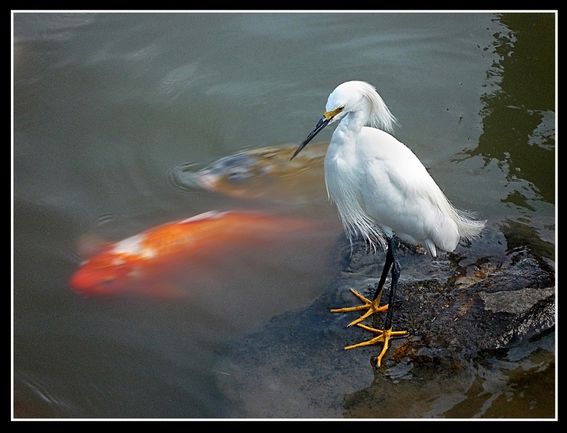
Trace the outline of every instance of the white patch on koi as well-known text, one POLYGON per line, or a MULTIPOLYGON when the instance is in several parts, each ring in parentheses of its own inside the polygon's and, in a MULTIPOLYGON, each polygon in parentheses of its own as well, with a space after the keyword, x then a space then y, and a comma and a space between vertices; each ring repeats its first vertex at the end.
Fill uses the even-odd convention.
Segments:
POLYGON ((217 219, 221 217, 228 212, 221 212, 214 210, 215 211, 210 211, 179 221, 179 224, 183 224, 208 219, 217 219))
POLYGON ((140 255, 142 257, 146 259, 150 259, 156 256, 156 251, 150 248, 146 248, 144 249, 143 249, 140 255))
POLYGON ((145 237, 142 233, 123 240, 116 243, 112 251, 117 254, 139 255, 143 251, 142 243, 145 237))
POLYGON ((218 176, 213 175, 209 174, 201 174, 197 179, 197 183, 204 188, 208 190, 214 191, 216 182, 218 180, 218 176))
MULTIPOLYGON (((118 255, 127 255, 145 259, 151 259, 156 256, 156 252, 153 248, 144 247, 143 243, 145 239, 145 234, 139 234, 123 240, 115 244, 112 252, 118 255)), ((125 258, 117 257, 112 260, 112 265, 119 266, 126 263, 125 258)))

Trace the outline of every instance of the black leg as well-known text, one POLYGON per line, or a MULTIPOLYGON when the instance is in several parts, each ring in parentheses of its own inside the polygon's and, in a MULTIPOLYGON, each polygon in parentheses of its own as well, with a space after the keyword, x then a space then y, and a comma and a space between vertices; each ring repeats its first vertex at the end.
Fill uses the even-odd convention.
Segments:
POLYGON ((373 301, 377 299, 382 293, 384 284, 388 273, 389 273, 393 260, 393 255, 392 251, 393 247, 393 239, 388 238, 388 247, 385 262, 381 276, 381 277, 375 291, 374 295, 372 299, 373 301))
POLYGON ((394 238, 388 240, 388 247, 386 255, 386 260, 382 274, 372 301, 367 299, 351 288, 351 292, 358 298, 363 301, 364 305, 339 309, 332 309, 331 312, 347 312, 365 310, 368 311, 347 326, 355 325, 376 335, 376 337, 354 344, 345 347, 346 350, 383 343, 382 349, 376 359, 377 367, 381 366, 382 360, 389 348, 391 339, 405 336, 409 333, 406 331, 392 331, 393 306, 395 299, 395 294, 400 274, 400 266, 395 257, 395 249, 394 238), (387 308, 387 313, 383 329, 374 328, 361 322, 375 312, 384 312, 387 308), (392 276, 388 305, 384 305, 380 307, 376 306, 380 301, 386 278, 391 267, 391 278, 392 276))
POLYGON ((345 347, 346 350, 383 343, 382 348, 379 354, 376 358, 376 363, 379 368, 382 364, 382 360, 389 348, 391 339, 405 336, 409 333, 406 331, 396 331, 392 330, 392 323, 395 295, 400 274, 400 266, 395 257, 395 246, 393 238, 389 238, 385 264, 372 302, 351 289, 352 293, 364 301, 364 305, 362 306, 331 310, 334 312, 339 312, 356 311, 362 309, 368 309, 368 311, 348 326, 355 324, 359 327, 376 335, 376 337, 354 344, 345 347), (386 278, 391 267, 391 286, 389 294, 388 304, 380 307, 380 312, 387 311, 383 329, 374 328, 361 322, 373 313, 378 311, 375 305, 379 303, 382 293, 386 278))
POLYGON ((350 322, 346 327, 350 327, 361 323, 373 314, 385 312, 388 308, 387 304, 380 306, 380 302, 386 278, 394 261, 393 248, 393 239, 388 239, 388 247, 384 267, 379 282, 376 287, 372 300, 368 299, 357 291, 351 288, 350 290, 353 295, 359 299, 363 304, 351 307, 335 308, 330 309, 331 313, 365 312, 356 319, 350 322))
POLYGON ((388 302, 389 307, 387 313, 384 324, 384 329, 391 329, 392 325, 392 318, 393 314, 395 297, 395 293, 400 274, 400 267, 399 262, 395 259, 394 255, 393 246, 392 249, 392 257, 393 261, 392 272, 392 278, 391 285, 388 302))

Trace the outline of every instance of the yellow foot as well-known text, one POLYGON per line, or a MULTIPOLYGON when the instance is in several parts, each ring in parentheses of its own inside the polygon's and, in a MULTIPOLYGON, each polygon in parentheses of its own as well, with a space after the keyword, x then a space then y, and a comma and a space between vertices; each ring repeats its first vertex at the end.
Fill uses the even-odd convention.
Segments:
POLYGON ((342 313, 360 311, 367 310, 363 315, 348 324, 347 327, 350 327, 358 324, 373 314, 381 312, 386 312, 388 309, 388 304, 380 306, 380 297, 379 297, 373 301, 370 300, 355 290, 351 288, 350 290, 354 296, 364 303, 358 306, 339 308, 330 309, 330 312, 335 313, 342 313))
POLYGON ((389 347, 389 340, 393 338, 405 336, 409 333, 406 331, 392 331, 391 328, 386 330, 376 329, 372 327, 362 324, 357 324, 357 326, 370 332, 377 335, 377 337, 355 344, 347 346, 343 349, 348 350, 360 347, 375 345, 379 343, 384 343, 381 351, 377 358, 377 366, 381 368, 381 362, 389 347))

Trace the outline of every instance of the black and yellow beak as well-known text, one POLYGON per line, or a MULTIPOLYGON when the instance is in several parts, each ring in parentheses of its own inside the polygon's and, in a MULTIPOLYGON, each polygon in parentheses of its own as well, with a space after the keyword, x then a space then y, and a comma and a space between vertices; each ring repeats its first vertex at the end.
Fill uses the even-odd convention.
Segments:
POLYGON ((290 160, 294 159, 309 142, 322 130, 329 124, 334 117, 342 111, 344 107, 340 107, 331 111, 325 112, 312 131, 308 135, 306 139, 300 144, 290 159, 290 160))

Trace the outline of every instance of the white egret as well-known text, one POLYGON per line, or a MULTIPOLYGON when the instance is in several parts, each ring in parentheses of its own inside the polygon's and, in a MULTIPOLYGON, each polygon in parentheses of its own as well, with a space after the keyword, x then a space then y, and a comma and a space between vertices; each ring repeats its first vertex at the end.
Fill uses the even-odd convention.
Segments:
POLYGON ((324 162, 326 187, 330 200, 336 204, 341 221, 350 240, 360 234, 375 248, 377 244, 386 250, 385 265, 371 301, 352 288, 351 292, 363 303, 357 306, 331 309, 332 313, 365 312, 347 326, 357 325, 377 336, 366 341, 345 347, 349 349, 383 343, 383 347, 377 358, 379 368, 392 338, 406 335, 408 331, 392 331, 392 320, 395 293, 401 269, 395 255, 394 236, 411 243, 424 245, 431 256, 436 257, 438 250, 453 251, 461 239, 470 240, 476 237, 485 225, 485 221, 474 220, 469 213, 457 209, 451 204, 417 157, 409 148, 388 133, 392 130, 396 120, 374 87, 363 81, 350 81, 341 84, 330 94, 322 117, 315 128, 297 148, 292 159, 326 126, 338 121, 338 125, 333 134, 324 162), (371 315, 387 311, 383 329, 377 329, 361 323, 371 315), (391 267, 391 285, 387 304, 380 305, 384 284, 391 267))

